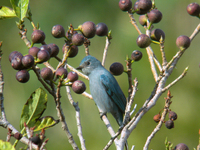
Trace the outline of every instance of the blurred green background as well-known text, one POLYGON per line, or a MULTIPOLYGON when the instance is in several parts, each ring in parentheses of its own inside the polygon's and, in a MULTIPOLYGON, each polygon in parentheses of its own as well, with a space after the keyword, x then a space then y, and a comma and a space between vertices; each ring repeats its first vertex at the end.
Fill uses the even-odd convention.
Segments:
MULTIPOLYGON (((123 12, 119 9, 117 0, 61 0, 42 0, 31 0, 30 4, 33 16, 33 20, 36 25, 38 22, 41 28, 46 34, 46 43, 56 43, 61 49, 64 43, 64 39, 56 39, 51 36, 51 30, 54 25, 58 24, 62 25, 67 30, 70 23, 75 27, 86 21, 92 21, 95 23, 104 22, 112 32, 112 39, 107 56, 106 66, 107 70, 113 62, 120 62, 125 66, 125 61, 126 55, 131 56, 132 51, 137 49, 143 51, 143 58, 141 61, 134 63, 132 72, 133 78, 137 77, 139 84, 134 103, 138 105, 136 111, 140 108, 151 93, 155 84, 150 68, 145 48, 141 50, 135 43, 138 34, 131 24, 127 13, 123 12)), ((179 62, 174 71, 168 80, 167 85, 181 74, 185 67, 189 66, 188 73, 183 79, 170 89, 173 96, 171 109, 178 114, 178 118, 175 122, 175 128, 169 130, 163 125, 161 129, 152 140, 149 149, 165 149, 164 141, 166 137, 175 145, 179 143, 186 143, 191 150, 198 145, 198 131, 200 127, 200 97, 200 77, 199 60, 200 54, 199 34, 194 40, 179 62)), ((2 67, 5 82, 4 95, 5 100, 4 103, 8 121, 19 130, 19 123, 22 108, 26 101, 34 90, 41 86, 33 72, 30 71, 31 78, 29 82, 24 84, 17 82, 15 78, 16 70, 12 69, 8 59, 10 52, 17 50, 24 54, 29 51, 20 37, 15 22, 17 19, 0 20, 0 41, 3 41, 3 50, 2 67)), ((199 22, 198 18, 192 17, 187 14, 186 8, 188 4, 195 1, 189 0, 161 0, 156 2, 156 7, 163 13, 163 17, 162 21, 154 26, 163 30, 166 36, 165 43, 165 50, 168 62, 178 50, 175 43, 176 39, 179 35, 185 35, 190 36, 193 31, 199 22)), ((111 139, 104 124, 99 117, 98 111, 93 101, 76 94, 72 92, 74 100, 79 103, 83 133, 85 140, 87 149, 102 150, 107 143, 111 139)), ((143 147, 147 138, 154 129, 156 125, 152 118, 156 114, 164 107, 164 99, 167 93, 164 93, 155 106, 144 116, 130 136, 128 140, 129 146, 135 145, 135 150, 141 150, 143 147)), ((65 134, 61 128, 61 123, 56 126, 46 131, 46 137, 50 139, 46 147, 48 150, 61 149, 72 149, 65 134)), ((62 90, 62 106, 70 132, 72 133, 77 144, 81 148, 77 134, 77 130, 75 118, 75 112, 73 107, 68 100, 65 91, 65 87, 62 90)), ((105 37, 96 37, 91 39, 90 54, 101 60, 105 43, 105 37)), ((43 116, 50 115, 57 119, 57 115, 53 99, 49 94, 47 109, 43 116)), ((84 48, 82 45, 79 49, 79 54, 74 58, 70 58, 68 61, 70 65, 77 67, 84 56, 84 48)), ((126 73, 116 77, 126 96, 127 96, 128 83, 126 73)), ((32 32, 32 28, 29 21, 25 18, 25 24, 28 31, 27 35, 29 39, 32 32)), ((158 59, 161 60, 161 57, 158 45, 151 44, 158 59)), ((0 128, 0 139, 6 140, 7 131, 4 128, 0 128)), ((110 114, 108 116, 114 129, 118 129, 116 122, 110 114)), ((0 0, 0 5, 12 7, 8 0, 0 0)), ((54 67, 58 64, 56 60, 49 61, 54 67)), ((89 92, 88 82, 84 80, 87 86, 87 92, 89 92)), ((17 149, 24 145, 19 143, 17 149)), ((135 15, 137 22, 139 16, 135 15)), ((144 29, 139 25, 139 26, 144 33, 144 29)), ((58 56, 62 57, 62 51, 58 56)), ((110 149, 115 149, 114 145, 110 149)), ((196 1, 200 4, 200 0, 196 1)), ((15 141, 12 138, 11 142, 15 141)))

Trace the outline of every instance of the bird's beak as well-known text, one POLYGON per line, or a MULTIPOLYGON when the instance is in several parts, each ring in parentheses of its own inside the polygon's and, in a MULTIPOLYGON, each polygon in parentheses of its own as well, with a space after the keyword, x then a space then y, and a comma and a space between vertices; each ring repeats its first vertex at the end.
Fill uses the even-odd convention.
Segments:
POLYGON ((82 70, 83 66, 80 66, 75 69, 79 70, 82 70))

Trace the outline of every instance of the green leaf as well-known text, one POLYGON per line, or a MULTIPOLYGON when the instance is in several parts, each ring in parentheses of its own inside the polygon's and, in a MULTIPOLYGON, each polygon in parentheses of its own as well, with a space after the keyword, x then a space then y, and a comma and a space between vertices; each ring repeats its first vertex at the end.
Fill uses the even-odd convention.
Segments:
POLYGON ((34 132, 44 129, 50 128, 51 127, 55 125, 59 122, 59 120, 55 120, 53 117, 49 116, 45 116, 45 117, 40 118, 37 122, 35 126, 37 127, 34 129, 34 132))
POLYGON ((10 1, 15 12, 18 18, 19 18, 22 22, 25 16, 26 18, 27 9, 28 11, 29 0, 10 0, 10 1))
POLYGON ((45 111, 47 103, 47 95, 45 91, 41 88, 39 88, 34 92, 32 93, 30 97, 27 101, 23 108, 20 121, 20 128, 23 129, 25 121, 29 128, 35 126, 36 123, 43 113, 45 111))
POLYGON ((14 10, 10 8, 5 6, 1 6, 0 9, 0 19, 6 19, 10 18, 17 17, 14 10))
POLYGON ((9 142, 6 142, 2 140, 0 140, 0 150, 15 150, 14 146, 9 142))

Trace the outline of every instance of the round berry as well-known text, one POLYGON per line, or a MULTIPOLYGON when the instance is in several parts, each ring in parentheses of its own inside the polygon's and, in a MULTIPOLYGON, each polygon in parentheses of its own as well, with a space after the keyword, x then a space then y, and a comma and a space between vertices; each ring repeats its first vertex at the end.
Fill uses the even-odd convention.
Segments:
POLYGON ((16 78, 19 82, 24 83, 25 83, 29 80, 30 76, 28 71, 26 70, 21 70, 16 73, 16 78))
POLYGON ((86 90, 86 86, 84 82, 80 80, 75 80, 77 81, 73 82, 72 87, 72 89, 75 93, 80 94, 81 94, 86 90))
POLYGON ((147 21, 148 19, 146 15, 140 15, 139 18, 139 23, 143 26, 147 26, 147 21))
POLYGON ((108 28, 106 24, 104 23, 98 23, 96 26, 96 34, 99 36, 107 36, 108 34, 108 28))
POLYGON ((169 119, 173 121, 177 119, 177 114, 175 112, 171 111, 169 111, 169 115, 168 113, 169 119))
POLYGON ((137 61, 139 61, 142 57, 143 56, 141 51, 137 50, 134 50, 131 55, 132 60, 137 61))
POLYGON ((52 44, 48 44, 48 48, 49 46, 51 50, 51 56, 49 57, 54 57, 58 55, 59 51, 59 47, 55 44, 51 43, 52 44))
POLYGON ((31 55, 35 58, 37 58, 37 54, 40 50, 40 48, 36 47, 32 47, 30 48, 28 53, 30 54, 28 55, 31 55))
POLYGON ((165 38, 165 33, 160 29, 155 29, 151 31, 151 39, 156 41, 160 41, 161 37, 162 37, 163 42, 165 38))
POLYGON ((152 5, 152 4, 151 0, 140 0, 136 1, 134 8, 134 9, 138 10, 135 12, 138 14, 145 14, 151 9, 152 5))
POLYGON ((31 140, 34 144, 39 145, 40 145, 42 141, 38 135, 35 136, 30 138, 30 142, 31 140))
POLYGON ((174 122, 171 120, 169 120, 165 122, 165 126, 169 129, 175 128, 174 127, 174 122))
POLYGON ((160 22, 162 18, 162 14, 159 10, 155 9, 152 10, 148 13, 147 13, 149 21, 152 23, 156 23, 160 22))
POLYGON ((188 146, 187 145, 183 143, 180 143, 176 145, 174 149, 175 150, 189 150, 188 146))
POLYGON ((45 80, 52 80, 53 78, 53 73, 51 69, 46 67, 44 68, 42 68, 40 72, 41 77, 45 80))
POLYGON ((48 52, 51 56, 51 48, 47 45, 42 45, 40 48, 40 50, 44 50, 48 51, 48 52))
POLYGON ((22 63, 25 68, 29 68, 33 66, 34 64, 34 57, 31 55, 25 55, 24 57, 23 55, 22 62, 22 63))
POLYGON ((50 59, 50 55, 48 51, 46 50, 40 50, 37 55, 37 57, 39 61, 38 63, 42 63, 49 60, 50 59))
POLYGON ((52 31, 52 35, 56 38, 58 38, 65 37, 65 28, 64 30, 63 26, 59 25, 55 25, 54 27, 53 25, 52 31))
POLYGON ((117 76, 122 74, 124 70, 124 68, 122 64, 118 62, 116 62, 112 64, 111 65, 109 69, 111 73, 112 74, 117 76))
POLYGON ((60 68, 58 68, 55 73, 55 75, 61 77, 66 78, 68 74, 68 73, 67 69, 66 69, 62 67, 60 68))
POLYGON ((78 80, 78 74, 77 73, 72 71, 73 72, 69 72, 67 76, 67 78, 70 82, 74 82, 74 81, 78 80))
POLYGON ((14 69, 19 70, 23 69, 24 67, 22 63, 22 61, 23 55, 19 52, 17 53, 13 56, 11 61, 11 65, 14 69))
POLYGON ((200 8, 199 4, 195 3, 190 3, 187 7, 187 11, 191 16, 195 16, 199 17, 200 13, 200 8))
POLYGON ((80 29, 83 34, 86 38, 93 38, 95 36, 96 32, 96 26, 93 22, 89 21, 86 21, 88 22, 84 22, 81 26, 80 24, 80 29))
POLYGON ((119 8, 123 11, 127 11, 131 9, 132 7, 132 1, 130 0, 120 0, 119 3, 119 8))
POLYGON ((72 37, 72 41, 73 45, 80 46, 84 43, 84 36, 81 34, 74 34, 72 37))
POLYGON ((34 30, 31 36, 32 42, 35 43, 40 43, 44 42, 45 38, 45 35, 43 31, 39 30, 34 30))
POLYGON ((161 116, 162 115, 158 114, 154 116, 153 119, 157 124, 160 120, 161 118, 161 116))
POLYGON ((191 42, 189 37, 184 35, 179 36, 176 40, 176 45, 181 49, 185 49, 189 47, 191 42))
POLYGON ((16 53, 21 53, 17 51, 14 51, 10 53, 9 55, 9 59, 10 63, 13 57, 16 53))
MULTIPOLYGON (((76 45, 73 45, 69 48, 70 52, 69 50, 68 57, 71 58, 75 57, 78 53, 78 47, 76 45)), ((66 52, 64 51, 68 49, 67 47, 68 45, 66 43, 64 44, 62 50, 64 54, 66 52)))
POLYGON ((140 34, 137 39, 136 41, 138 46, 141 48, 144 48, 148 47, 151 43, 151 39, 149 38, 150 37, 145 34, 140 34))

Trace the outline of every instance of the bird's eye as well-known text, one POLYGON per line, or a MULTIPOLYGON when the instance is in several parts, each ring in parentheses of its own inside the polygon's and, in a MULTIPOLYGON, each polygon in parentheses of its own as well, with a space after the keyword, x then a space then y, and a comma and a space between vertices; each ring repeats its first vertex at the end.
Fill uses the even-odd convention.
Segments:
POLYGON ((88 62, 86 62, 87 65, 91 65, 90 64, 89 60, 88 62))

